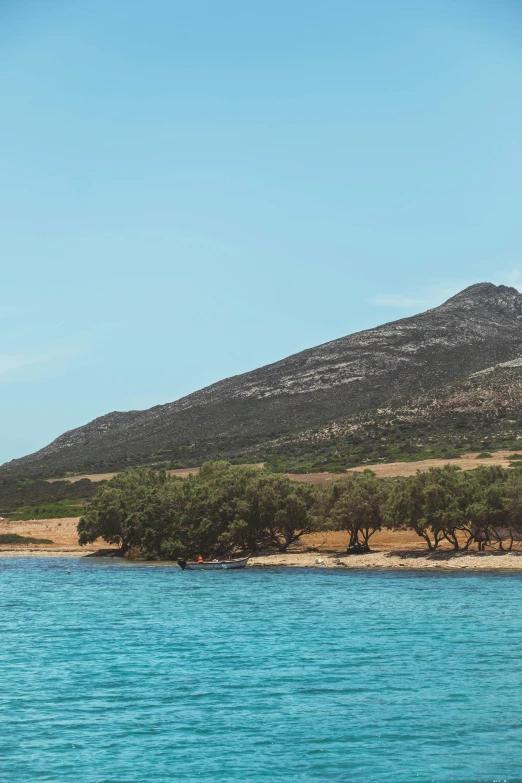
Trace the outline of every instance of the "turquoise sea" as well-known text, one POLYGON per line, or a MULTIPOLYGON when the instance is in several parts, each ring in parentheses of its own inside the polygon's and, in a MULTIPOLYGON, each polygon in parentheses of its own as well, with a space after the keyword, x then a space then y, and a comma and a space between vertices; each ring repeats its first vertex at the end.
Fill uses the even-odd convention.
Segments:
POLYGON ((317 569, 280 569, 197 573, 162 565, 137 565, 90 559, 0 559, 0 782, 12 783, 49 781, 53 783, 160 783, 167 781, 265 782, 278 781, 362 781, 396 783, 411 781, 522 781, 522 577, 512 574, 333 571, 317 569))

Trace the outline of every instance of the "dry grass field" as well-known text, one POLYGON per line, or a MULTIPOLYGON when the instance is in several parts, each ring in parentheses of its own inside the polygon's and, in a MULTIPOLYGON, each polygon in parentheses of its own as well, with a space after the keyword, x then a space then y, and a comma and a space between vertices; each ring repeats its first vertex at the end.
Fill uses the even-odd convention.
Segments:
MULTIPOLYGON (((60 481, 66 481, 74 483, 84 479, 88 479, 93 482, 98 482, 111 479, 117 474, 114 472, 107 473, 87 474, 69 477, 61 478, 48 479, 49 483, 60 481)), ((198 472, 199 468, 195 467, 196 468, 187 468, 167 471, 168 475, 184 477, 198 472)))
POLYGON ((433 467, 442 467, 448 464, 457 466, 464 470, 471 470, 483 465, 498 465, 507 468, 510 461, 508 457, 514 453, 510 451, 500 451, 492 452, 492 458, 477 459, 478 452, 468 454, 462 457, 454 459, 434 459, 411 462, 379 463, 369 464, 352 469, 345 474, 323 473, 301 474, 289 474, 292 480, 320 484, 339 479, 356 472, 361 472, 366 469, 370 469, 375 472, 378 477, 414 476, 418 470, 424 472, 433 467))
POLYGON ((0 556, 11 555, 20 555, 33 556, 37 555, 74 556, 82 556, 96 551, 102 548, 107 549, 114 548, 102 541, 83 547, 79 547, 76 527, 78 522, 78 518, 63 518, 57 519, 18 521, 0 520, 0 534, 7 534, 12 533, 26 537, 51 540, 53 544, 0 544, 0 556))
MULTIPOLYGON (((441 467, 448 464, 458 465, 462 470, 471 470, 483 465, 499 465, 507 468, 510 462, 509 456, 513 454, 513 450, 492 452, 492 458, 477 459, 478 452, 472 453, 456 459, 434 459, 412 462, 379 463, 369 464, 355 468, 343 474, 325 472, 304 474, 286 474, 293 480, 299 482, 309 482, 313 484, 320 484, 341 479, 353 473, 369 469, 375 472, 380 477, 409 476, 414 475, 418 471, 426 471, 433 467, 441 467)), ((111 472, 109 473, 88 474, 60 479, 48 479, 49 483, 65 480, 73 483, 86 478, 94 482, 111 479, 117 473, 111 472)), ((200 468, 194 467, 167 471, 168 475, 183 477, 197 473, 200 468)), ((262 467, 264 463, 256 463, 256 467, 262 467)))

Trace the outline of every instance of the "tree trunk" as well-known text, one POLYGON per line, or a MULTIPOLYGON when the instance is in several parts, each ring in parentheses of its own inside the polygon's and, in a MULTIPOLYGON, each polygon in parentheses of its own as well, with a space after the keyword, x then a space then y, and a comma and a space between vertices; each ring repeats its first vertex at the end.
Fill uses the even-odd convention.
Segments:
POLYGON ((455 551, 459 551, 460 548, 458 540, 456 535, 454 531, 445 531, 444 536, 449 543, 452 544, 453 548, 455 551))
POLYGON ((421 536, 423 537, 427 544, 429 552, 430 551, 432 551, 437 547, 432 545, 431 538, 430 540, 429 534, 422 533, 421 536))
POLYGON ((352 530, 350 533, 349 547, 351 547, 355 546, 358 542, 358 530, 356 529, 357 530, 352 530))

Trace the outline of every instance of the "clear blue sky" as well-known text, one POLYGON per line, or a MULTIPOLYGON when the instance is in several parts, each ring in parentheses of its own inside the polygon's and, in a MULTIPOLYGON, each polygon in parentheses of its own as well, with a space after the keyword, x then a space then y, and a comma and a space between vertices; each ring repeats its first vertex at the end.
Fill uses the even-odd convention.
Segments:
POLYGON ((112 410, 143 408, 170 401, 219 379, 263 365, 310 346, 428 308, 472 282, 522 283, 522 6, 514 0, 314 0, 207 0, 88 0, 2 0, 0 11, 1 177, 0 462, 38 449, 63 432, 112 410))

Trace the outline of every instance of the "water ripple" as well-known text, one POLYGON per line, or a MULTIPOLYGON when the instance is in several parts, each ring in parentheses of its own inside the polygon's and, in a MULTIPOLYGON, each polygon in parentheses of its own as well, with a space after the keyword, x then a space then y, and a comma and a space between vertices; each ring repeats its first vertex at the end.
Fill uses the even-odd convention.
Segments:
POLYGON ((472 783, 522 780, 522 713, 520 707, 522 680, 522 580, 517 574, 386 572, 255 569, 244 572, 184 573, 176 568, 101 561, 24 558, 0 561, 0 656, 1 686, 0 780, 15 783, 38 781, 86 783, 133 783, 179 781, 252 783, 276 781, 343 781, 472 783))

